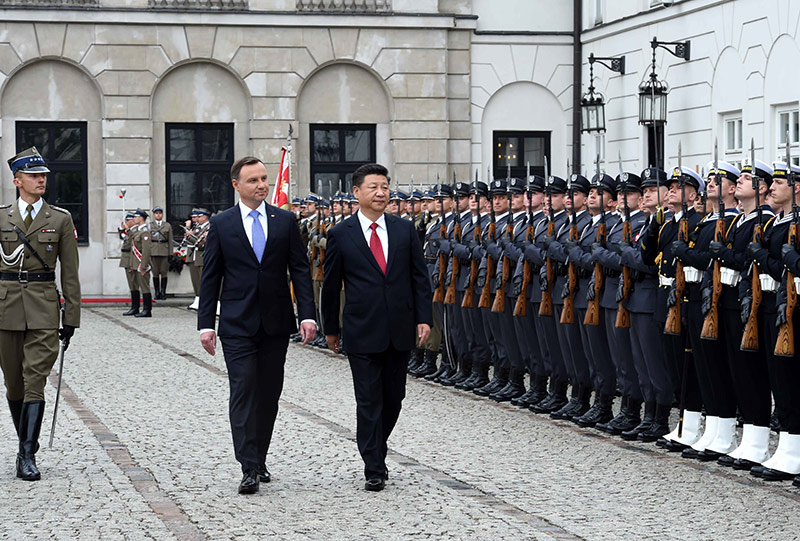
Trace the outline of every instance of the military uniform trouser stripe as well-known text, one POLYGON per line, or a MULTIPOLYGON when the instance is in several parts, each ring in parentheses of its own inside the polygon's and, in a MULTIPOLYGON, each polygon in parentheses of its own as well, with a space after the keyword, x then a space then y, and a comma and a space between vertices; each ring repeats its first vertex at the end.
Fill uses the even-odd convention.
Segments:
MULTIPOLYGON (((763 348, 758 352, 745 352, 740 349, 740 340, 732 337, 742 337, 743 329, 739 308, 733 310, 725 309, 720 310, 720 317, 726 338, 725 343, 727 347, 727 362, 730 370, 732 383, 738 406, 745 424, 752 424, 764 427, 769 425, 772 406, 772 400, 766 354, 763 348)), ((765 336, 763 314, 758 315, 760 335, 765 336)))
POLYGON ((24 331, 14 331, 0 330, 0 366, 3 371, 8 400, 22 400, 26 402, 44 400, 44 391, 47 378, 58 356, 59 350, 58 332, 56 329, 34 330, 29 329, 24 331))
POLYGON ((473 362, 477 362, 488 367, 491 358, 487 339, 482 318, 482 313, 480 308, 474 307, 465 309, 464 317, 465 327, 468 333, 470 342, 470 351, 472 355, 473 362))
POLYGON ((628 396, 638 400, 642 400, 642 394, 639 386, 638 377, 633 362, 629 329, 617 328, 615 324, 618 310, 605 308, 600 311, 604 318, 610 355, 616 369, 617 385, 624 396, 628 396))

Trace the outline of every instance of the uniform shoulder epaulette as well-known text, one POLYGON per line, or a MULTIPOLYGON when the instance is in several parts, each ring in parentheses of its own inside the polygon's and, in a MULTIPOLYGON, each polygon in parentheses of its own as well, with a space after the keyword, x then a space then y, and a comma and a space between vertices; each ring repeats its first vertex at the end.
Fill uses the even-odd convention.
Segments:
POLYGON ((65 214, 69 214, 71 213, 67 210, 60 207, 54 206, 55 205, 50 205, 50 209, 61 212, 65 214))

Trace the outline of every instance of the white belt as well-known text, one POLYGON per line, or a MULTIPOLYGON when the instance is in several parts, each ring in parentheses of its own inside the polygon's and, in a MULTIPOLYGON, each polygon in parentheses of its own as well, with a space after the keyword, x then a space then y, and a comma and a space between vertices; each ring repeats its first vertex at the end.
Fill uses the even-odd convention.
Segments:
POLYGON ((794 281, 795 289, 798 294, 800 294, 800 277, 794 277, 794 281))
POLYGON ((659 286, 662 287, 672 287, 673 284, 675 279, 671 277, 669 277, 659 274, 659 286))
POLYGON ((684 267, 683 272, 684 270, 684 275, 686 282, 693 283, 700 283, 702 279, 702 272, 696 268, 692 267, 684 267))
POLYGON ((776 292, 778 288, 778 282, 772 278, 769 274, 765 273, 759 273, 759 279, 761 283, 761 287, 762 291, 767 292, 776 292))
POLYGON ((722 284, 731 287, 736 287, 741 279, 741 275, 739 272, 729 268, 721 267, 720 270, 720 279, 722 284))

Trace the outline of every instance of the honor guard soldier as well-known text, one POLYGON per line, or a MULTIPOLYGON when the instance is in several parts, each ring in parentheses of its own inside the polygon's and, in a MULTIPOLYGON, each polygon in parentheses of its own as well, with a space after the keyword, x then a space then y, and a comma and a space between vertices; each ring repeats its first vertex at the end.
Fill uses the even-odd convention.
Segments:
POLYGON ((169 265, 168 257, 172 254, 173 246, 173 234, 172 225, 163 219, 163 208, 158 206, 152 209, 153 215, 153 220, 150 224, 152 246, 151 259, 152 271, 153 275, 154 293, 153 298, 162 300, 166 300, 166 290, 168 277, 169 265))
POLYGON ((3 372, 8 403, 19 440, 19 449, 16 459, 16 477, 33 482, 41 478, 35 459, 45 406, 44 393, 47 377, 59 354, 59 337, 65 349, 80 322, 80 290, 77 236, 70 213, 63 209, 49 205, 42 198, 46 190, 48 167, 36 148, 32 147, 8 160, 20 198, 11 205, 0 208, 0 352, 0 366, 3 372), (55 282, 57 264, 60 268, 60 281, 63 292, 64 306, 55 282))
POLYGON ((129 262, 129 268, 135 272, 137 287, 135 293, 137 297, 141 291, 143 302, 142 311, 133 315, 136 317, 152 317, 152 296, 150 288, 151 261, 152 249, 151 233, 147 224, 148 213, 141 209, 137 209, 134 213, 134 220, 136 228, 132 235, 131 256, 129 262))
POLYGON ((193 208, 192 213, 193 225, 192 229, 186 232, 187 253, 186 262, 189 266, 191 281, 195 296, 193 303, 187 308, 191 310, 197 310, 199 306, 199 291, 203 265, 203 256, 207 237, 210 225, 210 212, 204 208, 193 208))
POLYGON ((129 310, 123 313, 123 316, 132 316, 139 313, 140 305, 140 296, 138 290, 138 284, 135 272, 130 267, 130 259, 132 256, 132 237, 136 227, 134 221, 134 215, 132 211, 125 215, 125 220, 119 230, 119 236, 122 241, 119 267, 123 268, 131 296, 131 306, 129 310))

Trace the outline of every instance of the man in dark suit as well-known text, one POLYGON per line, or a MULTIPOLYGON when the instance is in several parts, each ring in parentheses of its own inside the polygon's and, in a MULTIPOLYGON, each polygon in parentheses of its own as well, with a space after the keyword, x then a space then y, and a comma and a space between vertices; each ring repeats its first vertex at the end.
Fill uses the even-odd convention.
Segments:
POLYGON ((235 162, 231 171, 233 188, 239 193, 240 203, 212 218, 205 249, 198 318, 202 346, 210 354, 215 355, 217 335, 214 330, 217 302, 220 301, 219 328, 230 385, 229 411, 236 459, 241 463, 244 475, 239 487, 240 495, 258 492, 260 482, 270 482, 270 475, 265 464, 283 384, 284 367, 289 335, 298 331, 287 276, 288 270, 297 300, 301 335, 305 344, 316 335, 315 311, 307 257, 294 214, 264 203, 269 191, 266 168, 258 158, 246 157, 235 162))
POLYGON ((357 409, 357 440, 359 451, 365 463, 366 489, 372 491, 383 490, 388 474, 385 463, 388 439, 398 419, 405 392, 406 371, 411 350, 427 339, 433 322, 431 289, 420 242, 411 222, 384 213, 390 194, 388 172, 382 165, 368 164, 357 168, 352 177, 354 194, 360 205, 359 212, 328 231, 321 306, 323 325, 328 346, 337 353, 341 328, 353 376, 357 409), (340 293, 344 283, 346 298, 341 323, 339 319, 340 293))

